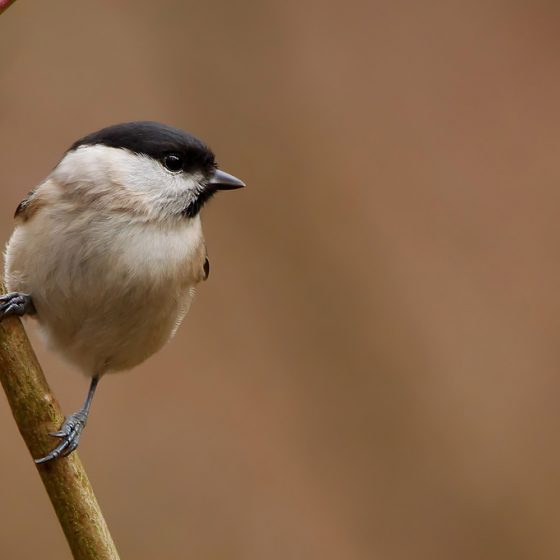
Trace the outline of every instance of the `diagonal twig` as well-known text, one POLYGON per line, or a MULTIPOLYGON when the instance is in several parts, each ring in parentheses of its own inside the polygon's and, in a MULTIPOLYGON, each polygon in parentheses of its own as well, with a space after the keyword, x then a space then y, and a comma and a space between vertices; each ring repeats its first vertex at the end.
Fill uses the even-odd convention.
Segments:
MULTIPOLYGON (((57 430, 64 419, 59 405, 51 391, 19 318, 11 317, 0 322, 0 380, 17 425, 32 457, 43 457, 53 445, 47 433, 57 430)), ((119 556, 82 464, 77 454, 73 453, 69 457, 37 466, 38 470, 65 535, 75 560, 118 560, 119 556)), ((16 0, 0 0, 0 15, 12 4, 16 0)), ((5 293, 4 285, 0 279, 0 293, 5 293)))
MULTIPOLYGON (((19 318, 9 317, 0 323, 0 379, 17 425, 32 457, 40 457, 47 453, 53 445, 47 433, 57 430, 64 419, 59 405, 49 387, 19 318)), ((88 479, 87 474, 76 452, 68 457, 37 466, 38 470, 75 559, 80 560, 118 560, 119 556, 88 479)), ((4 287, 0 281, 0 292, 5 293, 4 287)))
POLYGON ((14 0, 0 0, 0 14, 1 14, 11 5, 16 1, 14 0))

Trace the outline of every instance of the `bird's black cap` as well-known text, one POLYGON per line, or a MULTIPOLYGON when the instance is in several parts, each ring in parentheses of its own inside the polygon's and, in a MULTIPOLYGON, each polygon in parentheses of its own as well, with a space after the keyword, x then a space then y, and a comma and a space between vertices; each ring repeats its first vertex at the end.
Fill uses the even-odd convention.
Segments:
POLYGON ((74 150, 82 146, 93 145, 104 145, 110 147, 125 149, 138 154, 144 154, 161 161, 169 154, 178 154, 183 158, 183 171, 200 171, 209 176, 216 168, 215 157, 211 150, 200 140, 191 134, 173 127, 153 121, 137 121, 113 125, 87 135, 75 142, 68 151, 74 150))

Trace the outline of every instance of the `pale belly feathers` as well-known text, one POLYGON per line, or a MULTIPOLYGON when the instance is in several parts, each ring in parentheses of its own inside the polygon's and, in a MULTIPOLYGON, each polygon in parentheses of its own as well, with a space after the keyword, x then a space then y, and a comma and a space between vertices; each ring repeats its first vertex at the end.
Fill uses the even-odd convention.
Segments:
POLYGON ((199 217, 165 225, 133 222, 125 216, 117 215, 94 219, 85 224, 78 215, 71 220, 44 209, 40 220, 34 219, 17 226, 6 248, 6 283, 9 291, 18 291, 31 294, 35 306, 40 327, 50 345, 90 376, 132 368, 160 349, 174 334, 188 310, 194 294, 194 286, 204 278, 205 246, 199 217))

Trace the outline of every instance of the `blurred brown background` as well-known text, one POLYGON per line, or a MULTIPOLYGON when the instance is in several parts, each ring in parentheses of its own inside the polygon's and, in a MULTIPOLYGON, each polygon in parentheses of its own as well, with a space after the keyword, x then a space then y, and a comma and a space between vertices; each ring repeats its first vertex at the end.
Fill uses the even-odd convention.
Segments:
MULTIPOLYGON (((560 555, 560 268, 559 5, 555 2, 355 2, 196 2, 164 1, 36 2, 20 0, 0 18, 0 237, 3 243, 11 232, 13 210, 24 194, 48 173, 75 138, 110 123, 153 118, 193 131, 213 146, 222 168, 246 180, 247 190, 220 194, 203 213, 212 269, 175 341, 139 369, 103 380, 80 451, 124 559, 388 559, 557 559, 560 555)), ((69 559, 67 546, 4 399, 0 397, 0 558, 69 559)), ((49 379, 67 413, 81 405, 88 382, 33 339, 49 379)))

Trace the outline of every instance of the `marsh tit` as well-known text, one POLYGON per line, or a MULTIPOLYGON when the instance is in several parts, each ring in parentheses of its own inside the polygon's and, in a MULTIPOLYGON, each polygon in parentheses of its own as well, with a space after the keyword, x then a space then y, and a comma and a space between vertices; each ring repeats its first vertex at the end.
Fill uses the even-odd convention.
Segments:
POLYGON ((197 284, 209 276, 209 264, 200 219, 200 210, 216 191, 245 187, 241 180, 218 169, 213 153, 202 141, 181 130, 154 122, 132 122, 108 127, 84 137, 73 144, 50 175, 21 202, 15 213, 16 225, 5 251, 5 282, 9 293, 0 297, 0 319, 12 315, 29 315, 35 317, 48 343, 92 379, 82 409, 67 417, 60 430, 52 434, 61 440, 54 450, 34 462, 42 463, 70 454, 78 445, 98 382, 103 375, 133 368, 155 353, 173 336, 188 310, 197 284))

